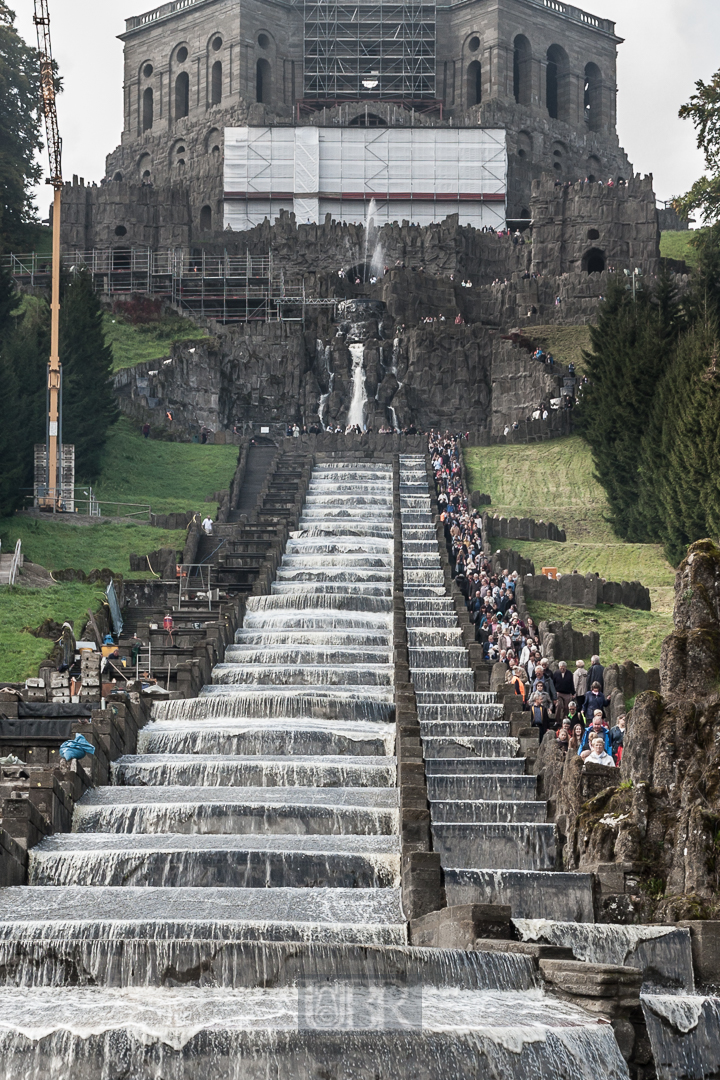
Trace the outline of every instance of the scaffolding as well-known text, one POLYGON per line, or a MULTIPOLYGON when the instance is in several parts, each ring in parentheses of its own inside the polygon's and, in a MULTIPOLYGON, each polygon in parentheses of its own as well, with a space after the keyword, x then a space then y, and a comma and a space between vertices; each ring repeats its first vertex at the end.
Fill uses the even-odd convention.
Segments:
POLYGON ((416 101, 436 98, 436 4, 426 2, 374 2, 331 0, 304 0, 304 99, 358 100, 397 99, 416 101))
MULTIPOLYGON (((181 250, 155 250, 148 248, 115 248, 63 254, 64 270, 72 274, 84 269, 90 274, 96 291, 112 297, 143 295, 165 300, 186 311, 222 322, 272 321, 278 318, 277 301, 285 296, 284 274, 276 269, 272 254, 258 256, 247 253, 242 256, 200 254, 193 256, 181 250)), ((20 284, 35 286, 49 285, 51 277, 51 258, 41 253, 11 254, 2 258, 2 264, 20 284)))

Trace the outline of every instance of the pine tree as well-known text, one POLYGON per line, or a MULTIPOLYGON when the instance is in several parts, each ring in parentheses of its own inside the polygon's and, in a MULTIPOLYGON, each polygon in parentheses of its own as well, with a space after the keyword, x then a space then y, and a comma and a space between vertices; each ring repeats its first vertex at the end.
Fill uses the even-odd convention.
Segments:
POLYGON ((15 29, 15 14, 0 0, 0 248, 16 251, 26 249, 28 242, 28 226, 35 221, 35 213, 31 200, 31 186, 39 180, 42 171, 36 160, 36 153, 41 146, 39 110, 39 70, 36 52, 27 46, 15 29))
POLYGON ((706 404, 708 383, 704 377, 711 365, 715 344, 714 328, 701 325, 695 327, 681 340, 673 366, 663 384, 660 395, 665 411, 662 439, 663 470, 657 475, 657 486, 662 508, 661 533, 668 559, 675 566, 681 561, 689 544, 707 535, 709 530, 704 504, 704 493, 707 485, 710 460, 702 419, 706 404))
POLYGON ((0 474, 0 516, 10 514, 22 504, 24 496, 31 487, 33 480, 33 444, 45 440, 46 383, 49 315, 46 303, 30 308, 16 326, 8 325, 14 321, 9 319, 1 338, 0 359, 0 384, 3 390, 0 400, 0 460, 4 463, 0 474))
POLYGON ((96 480, 100 472, 100 457, 107 438, 108 428, 119 418, 112 383, 112 349, 106 342, 102 324, 103 312, 89 273, 83 269, 65 283, 61 300, 60 355, 63 368, 63 442, 75 444, 76 475, 88 481, 96 480))

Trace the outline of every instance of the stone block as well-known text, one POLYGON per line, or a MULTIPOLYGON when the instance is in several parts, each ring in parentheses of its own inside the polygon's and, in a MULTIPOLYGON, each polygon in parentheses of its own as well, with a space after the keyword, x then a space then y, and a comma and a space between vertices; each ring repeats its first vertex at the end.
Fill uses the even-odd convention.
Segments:
POLYGON ((424 851, 410 851, 404 850, 401 862, 401 873, 403 909, 409 922, 444 907, 446 902, 439 853, 424 851))
POLYGON ((720 984, 720 921, 711 920, 701 921, 679 921, 678 927, 690 929, 693 964, 697 984, 709 984, 716 985, 720 984))
POLYGON ((510 906, 500 905, 469 904, 437 910, 410 921, 410 938, 412 945, 421 947, 470 950, 474 948, 477 939, 507 939, 513 936, 510 906))

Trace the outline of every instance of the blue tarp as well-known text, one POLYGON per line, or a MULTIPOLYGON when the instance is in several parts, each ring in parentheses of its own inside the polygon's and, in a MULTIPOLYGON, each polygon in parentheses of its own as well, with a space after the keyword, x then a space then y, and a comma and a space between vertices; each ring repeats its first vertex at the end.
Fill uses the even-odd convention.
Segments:
POLYGON ((62 744, 59 751, 60 755, 67 761, 74 759, 80 759, 87 755, 94 755, 95 751, 95 747, 81 734, 77 734, 73 740, 67 741, 62 744))

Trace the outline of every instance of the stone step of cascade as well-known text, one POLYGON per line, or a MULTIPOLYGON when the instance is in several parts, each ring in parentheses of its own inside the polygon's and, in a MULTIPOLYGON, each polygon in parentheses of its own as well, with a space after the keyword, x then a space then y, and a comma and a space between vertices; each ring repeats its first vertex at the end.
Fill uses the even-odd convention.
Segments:
POLYGON ((501 738, 510 736, 510 723, 504 720, 490 721, 473 720, 463 721, 427 720, 420 719, 419 723, 421 736, 427 738, 443 737, 462 738, 470 737, 477 738, 501 738))
POLYGON ((304 505, 300 522, 307 521, 320 520, 327 523, 337 521, 347 522, 345 521, 359 520, 365 525, 371 525, 375 523, 384 523, 393 521, 390 509, 384 511, 382 507, 358 507, 354 500, 345 507, 318 505, 304 505))
POLYGON ((368 570, 392 570, 393 564, 391 555, 324 555, 283 555, 280 567, 283 572, 290 570, 307 570, 311 572, 320 569, 330 570, 335 567, 338 571, 356 570, 360 572, 368 570))
POLYGON ((163 786, 257 787, 382 788, 395 788, 397 781, 396 758, 363 756, 348 757, 324 755, 320 756, 258 756, 178 754, 139 754, 120 758, 111 765, 114 786, 163 786))
POLYGON ((501 823, 545 823, 547 816, 545 803, 537 801, 480 800, 476 799, 454 800, 431 800, 431 806, 433 827, 450 823, 468 824, 501 823))
MULTIPOLYGON (((417 615, 413 614, 409 608, 406 618, 406 623, 408 630, 419 628, 453 628, 457 627, 457 617, 454 612, 445 614, 433 615, 428 612, 417 615)), ((406 594, 405 602, 407 608, 408 599, 406 594)))
POLYGON ((358 665, 346 664, 337 664, 330 666, 300 665, 238 664, 217 664, 212 674, 215 685, 221 686, 228 684, 236 685, 249 684, 255 687, 263 685, 294 686, 312 685, 319 686, 391 686, 394 678, 394 667, 389 664, 358 665))
POLYGON ((410 556, 422 554, 430 554, 439 557, 437 542, 434 536, 432 540, 413 540, 403 538, 403 551, 405 555, 410 556))
POLYGON ((541 824, 532 822, 471 824, 455 823, 437 823, 433 821, 432 828, 434 850, 438 852, 443 868, 450 868, 542 870, 553 870, 555 863, 555 826, 551 824, 541 824))
POLYGON ((315 664, 330 665, 334 663, 349 664, 370 664, 389 663, 392 658, 390 650, 386 647, 356 648, 347 646, 299 645, 279 645, 272 643, 262 646, 234 645, 225 649, 225 663, 245 663, 249 664, 266 662, 274 665, 285 664, 315 664))
POLYGON ((266 595, 249 597, 246 606, 247 617, 253 619, 273 612, 280 613, 283 617, 298 610, 302 612, 323 611, 351 611, 356 615, 360 614, 369 616, 392 612, 393 608, 391 600, 370 596, 316 595, 308 596, 300 591, 281 596, 266 595))
POLYGON ((388 632, 369 632, 344 630, 338 631, 308 630, 267 630, 263 631, 239 629, 235 633, 235 641, 237 645, 246 647, 283 646, 307 646, 323 648, 345 647, 355 649, 375 649, 390 648, 392 635, 388 632))
POLYGON ((393 541, 382 538, 376 538, 369 535, 358 536, 304 536, 298 540, 299 533, 292 533, 287 543, 286 552, 287 557, 308 558, 331 556, 362 556, 366 554, 370 557, 389 557, 393 560, 394 552, 393 541))
MULTIPOLYGON (((215 945, 257 941, 329 944, 356 943, 364 945, 406 944, 408 928, 402 911, 400 891, 394 888, 243 888, 165 888, 149 886, 134 890, 119 886, 35 886, 0 889, 0 957, 12 957, 12 943, 53 941, 53 951, 58 950, 63 939, 79 941, 96 950, 105 942, 110 954, 102 958, 92 980, 97 986, 107 982, 118 986, 133 978, 132 968, 138 953, 136 945, 142 941, 208 941, 215 945), (122 957, 124 941, 132 942, 128 970, 112 972, 113 960, 122 957)), ((232 978, 255 984, 263 975, 252 965, 234 970, 232 978)), ((14 981, 9 963, 0 964, 0 983, 14 981)), ((44 977, 38 964, 33 971, 16 972, 15 979, 44 977)), ((184 966, 193 968, 192 951, 189 960, 184 966)), ((328 953, 328 961, 333 964, 336 954, 328 953)))
MULTIPOLYGON (((417 692, 417 698, 418 704, 427 705, 442 705, 459 704, 476 705, 481 704, 485 705, 498 704, 498 693, 487 691, 458 692, 446 691, 441 694, 434 692, 417 692)), ((505 708, 501 704, 499 708, 505 708)))
POLYGON ((391 689, 380 686, 275 687, 216 686, 207 685, 198 698, 157 703, 153 708, 153 714, 156 719, 165 721, 202 720, 214 722, 218 720, 274 718, 323 719, 328 720, 340 718, 350 721, 373 720, 384 724, 394 718, 394 701, 391 689))
POLYGON ((486 869, 445 868, 445 885, 448 905, 481 904, 510 904, 514 918, 551 919, 582 923, 594 923, 593 889, 594 877, 590 874, 508 869, 486 869))
POLYGON ((457 758, 467 757, 484 758, 510 758, 516 756, 519 751, 519 741, 515 738, 480 738, 468 736, 440 736, 422 738, 423 750, 425 759, 446 757, 457 758))
POLYGON ((290 835, 390 835, 397 832, 399 796, 397 788, 218 787, 164 786, 160 787, 114 787, 93 789, 76 805, 72 827, 76 833, 174 833, 208 835, 283 833, 290 835))
POLYGON ((411 541, 421 541, 437 545, 437 533, 435 527, 431 525, 414 525, 412 526, 407 526, 402 529, 402 535, 403 543, 411 541))
MULTIPOLYGON (((403 1019, 403 1030, 371 1029, 366 1018, 364 1030, 327 1031, 315 1016, 328 997, 308 988, 286 985, 261 988, 163 987, 144 994, 133 988, 78 987, 69 995, 66 988, 2 989, 0 999, 3 1021, 0 1044, 6 1080, 30 1076, 57 1077, 52 1063, 62 1059, 86 1063, 85 1076, 188 1077, 202 1073, 218 1078, 273 1076, 274 1080, 306 1080, 327 1074, 330 1063, 335 1075, 361 1080, 375 1080, 380 1075, 445 1080, 448 1060, 453 1062, 453 1077, 478 1077, 485 1061, 491 1061, 495 1076, 576 1077, 587 1071, 588 1061, 604 1080, 620 1080, 628 1074, 612 1028, 573 1005, 521 989, 514 980, 502 995, 477 988, 459 992, 453 988, 426 986, 413 999, 404 987, 384 990, 385 1009, 403 1019), (48 1017, 57 1035, 48 1035, 48 1017), (352 1051, 352 1073, 345 1067, 352 1051)), ((367 1005, 350 1017, 357 1022, 367 1017, 367 1005)), ((370 987, 386 985, 389 980, 371 978, 370 987)))
POLYGON ((475 704, 465 703, 432 704, 418 703, 418 715, 421 720, 444 722, 455 722, 500 721, 504 716, 504 707, 496 703, 479 703, 475 704))
POLYGON ((467 668, 468 656, 467 650, 463 647, 456 648, 431 646, 415 647, 409 648, 410 664, 412 668, 467 668))
POLYGON ((491 777, 497 775, 519 777, 524 777, 525 759, 518 757, 478 757, 473 755, 464 757, 425 757, 425 769, 428 782, 435 777, 491 777))
POLYGON ((428 799, 433 803, 454 800, 514 800, 521 802, 535 800, 537 789, 537 776, 495 774, 476 774, 472 775, 452 774, 439 775, 427 774, 428 799))
POLYGON ((415 570, 411 569, 404 570, 405 585, 410 586, 414 585, 419 586, 437 585, 444 587, 444 575, 442 570, 428 569, 415 570))
POLYGON ((248 719, 223 719, 208 723, 205 718, 195 721, 153 721, 138 733, 138 751, 142 754, 165 754, 265 756, 284 755, 346 755, 350 757, 360 755, 393 757, 395 742, 395 728, 393 724, 372 722, 365 723, 342 719, 334 723, 320 719, 274 716, 272 720, 248 719))
POLYGON ((474 672, 468 668, 463 669, 449 668, 430 668, 424 669, 416 668, 411 670, 411 679, 416 690, 427 691, 435 690, 440 691, 446 689, 451 690, 470 691, 474 690, 474 672))
MULTIPOLYGON (((392 522, 347 522, 343 523, 342 532, 343 539, 349 540, 353 537, 362 538, 373 537, 379 540, 385 539, 392 540, 394 533, 394 528, 392 522)), ((309 520, 301 518, 298 524, 299 531, 309 539, 327 540, 338 536, 339 532, 337 524, 321 519, 315 519, 309 520)))
MULTIPOLYGON (((438 585, 429 587, 427 586, 406 585, 404 588, 404 594, 406 602, 411 598, 416 597, 422 597, 435 596, 439 598, 445 595, 445 589, 444 585, 438 585)), ((457 625, 457 618, 454 623, 457 625)))
POLYGON ((407 612, 411 614, 446 612, 451 613, 455 617, 457 625, 457 616, 454 604, 451 598, 445 596, 438 600, 429 597, 427 598, 417 597, 406 603, 407 612))
POLYGON ((333 567, 328 566, 324 568, 280 567, 277 572, 277 581, 332 582, 391 582, 393 577, 392 569, 379 568, 373 569, 350 568, 341 566, 333 567))
POLYGON ((463 648, 462 630, 458 627, 443 629, 417 629, 408 631, 408 643, 410 648, 463 648))
POLYGON ((392 583, 382 584, 375 584, 368 582, 359 582, 355 584, 350 582, 338 583, 330 582, 326 583, 294 581, 290 582, 272 582, 270 596, 291 595, 295 597, 302 595, 307 599, 314 596, 325 598, 333 596, 349 597, 362 596, 366 598, 392 598, 392 583))
POLYGON ((32 850, 29 866, 29 884, 37 886, 123 886, 128 888, 167 887, 262 889, 307 887, 309 882, 318 888, 375 889, 399 887, 400 846, 398 837, 326 836, 156 835, 103 835, 79 836, 72 834, 49 837, 32 850))

